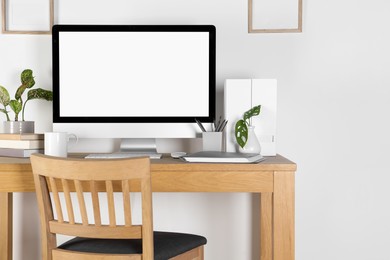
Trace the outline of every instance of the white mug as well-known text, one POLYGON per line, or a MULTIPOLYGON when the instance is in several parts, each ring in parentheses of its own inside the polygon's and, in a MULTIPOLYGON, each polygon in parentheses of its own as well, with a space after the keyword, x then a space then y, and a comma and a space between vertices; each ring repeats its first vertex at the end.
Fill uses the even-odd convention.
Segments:
POLYGON ((47 155, 62 157, 67 157, 68 151, 68 143, 71 138, 75 139, 76 144, 78 140, 78 139, 76 135, 72 134, 69 134, 65 132, 47 132, 45 133, 44 134, 44 153, 47 155))

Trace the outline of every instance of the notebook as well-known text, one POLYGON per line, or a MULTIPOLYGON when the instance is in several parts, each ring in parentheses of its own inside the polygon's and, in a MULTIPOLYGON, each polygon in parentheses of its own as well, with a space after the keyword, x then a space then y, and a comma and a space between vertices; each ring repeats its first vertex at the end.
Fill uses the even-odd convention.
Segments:
POLYGON ((256 163, 264 160, 264 157, 262 155, 254 153, 241 153, 229 152, 207 151, 202 151, 200 152, 192 153, 181 157, 182 160, 189 162, 205 162, 228 163, 256 163))

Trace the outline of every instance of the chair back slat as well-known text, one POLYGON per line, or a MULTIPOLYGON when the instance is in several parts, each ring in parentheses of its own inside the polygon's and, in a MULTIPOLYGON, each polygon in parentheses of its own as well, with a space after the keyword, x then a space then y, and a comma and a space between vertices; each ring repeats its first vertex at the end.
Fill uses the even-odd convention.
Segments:
POLYGON ((83 188, 81 184, 81 181, 77 180, 74 180, 74 183, 77 194, 78 202, 80 210, 82 222, 84 226, 87 226, 89 224, 88 219, 87 213, 84 196, 83 192, 83 188))
POLYGON ((49 180, 51 188, 53 194, 53 198, 55 205, 56 212, 57 214, 58 222, 64 222, 63 214, 62 209, 61 203, 60 202, 59 195, 56 183, 54 178, 53 177, 49 177, 49 180))
POLYGON ((67 180, 65 179, 61 179, 62 186, 64 194, 66 205, 67 212, 70 224, 75 224, 75 220, 73 206, 72 200, 71 198, 69 184, 67 180))
POLYGON ((106 188, 107 198, 108 210, 109 220, 109 224, 111 227, 115 227, 116 225, 115 205, 114 197, 113 186, 112 181, 106 181, 106 188))
POLYGON ((129 183, 127 180, 123 180, 125 181, 122 181, 122 188, 123 202, 124 214, 125 226, 129 227, 132 225, 131 216, 131 209, 130 194, 129 183))
POLYGON ((100 207, 99 199, 97 189, 95 183, 95 181, 90 181, 90 187, 92 203, 93 208, 94 220, 96 226, 101 226, 101 222, 100 207))
POLYGON ((149 157, 126 159, 115 159, 93 160, 62 158, 33 154, 31 160, 36 190, 43 195, 37 196, 39 202, 40 214, 47 217, 41 219, 41 225, 42 233, 46 235, 45 241, 51 241, 44 252, 49 252, 49 248, 56 248, 52 235, 59 234, 74 236, 96 238, 117 238, 121 239, 134 238, 142 238, 143 248, 143 259, 153 259, 153 235, 150 161, 149 157), (130 194, 133 180, 136 185, 140 185, 142 200, 142 225, 132 225, 131 204, 130 194), (115 211, 122 207, 116 207, 114 191, 121 195, 123 202, 123 215, 115 211), (101 210, 105 208, 100 204, 104 202, 107 206, 108 212, 108 225, 103 221, 101 210), (93 219, 88 217, 87 205, 92 203, 93 219), (106 193, 107 202, 98 197, 100 192, 106 193), (80 212, 81 221, 75 219, 75 212, 80 212), (117 224, 117 216, 123 220, 123 224, 117 224), (56 220, 53 214, 53 205, 56 209, 56 220), (65 204, 61 199, 60 192, 63 192, 65 204), (50 195, 51 191, 54 204, 50 203, 50 195), (76 191, 76 198, 72 197, 74 191, 76 191), (66 220, 65 211, 68 217, 66 220))

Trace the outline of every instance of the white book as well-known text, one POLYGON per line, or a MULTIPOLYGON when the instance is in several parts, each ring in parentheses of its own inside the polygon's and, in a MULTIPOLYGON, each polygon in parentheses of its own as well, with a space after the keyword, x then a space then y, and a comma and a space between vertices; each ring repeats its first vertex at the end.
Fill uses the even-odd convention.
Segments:
POLYGON ((44 145, 44 141, 42 140, 0 140, 0 148, 7 148, 26 149, 43 149, 44 145))
POLYGON ((181 157, 182 160, 189 162, 205 162, 228 163, 254 163, 259 162, 264 160, 264 157, 262 155, 253 153, 242 153, 228 152, 206 151, 201 151, 203 152, 198 152, 186 155, 181 157))
POLYGON ((27 158, 31 156, 31 154, 36 153, 43 153, 44 150, 42 149, 22 149, 4 148, 0 148, 0 156, 9 157, 14 157, 27 158))
POLYGON ((44 138, 44 134, 26 133, 15 134, 5 133, 0 133, 0 140, 43 140, 44 138))

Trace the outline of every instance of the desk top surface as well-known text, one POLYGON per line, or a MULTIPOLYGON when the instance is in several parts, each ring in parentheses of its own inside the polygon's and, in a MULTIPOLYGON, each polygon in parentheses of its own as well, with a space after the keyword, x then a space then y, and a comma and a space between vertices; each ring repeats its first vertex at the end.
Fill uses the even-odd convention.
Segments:
MULTIPOLYGON (((255 170, 253 171, 262 170, 296 171, 296 164, 293 162, 280 155, 265 157, 266 159, 260 163, 250 164, 238 164, 216 163, 191 163, 182 161, 178 159, 172 159, 168 154, 164 154, 162 159, 155 160, 151 160, 152 164, 151 166, 152 170, 167 171, 175 170, 180 171, 192 170, 193 171, 197 169, 202 170, 235 170, 239 171, 242 170, 246 171, 255 170)), ((31 166, 29 158, 0 157, 0 171, 18 171, 22 170, 27 171, 31 171, 31 166)), ((80 155, 75 157, 81 157, 80 155)))

